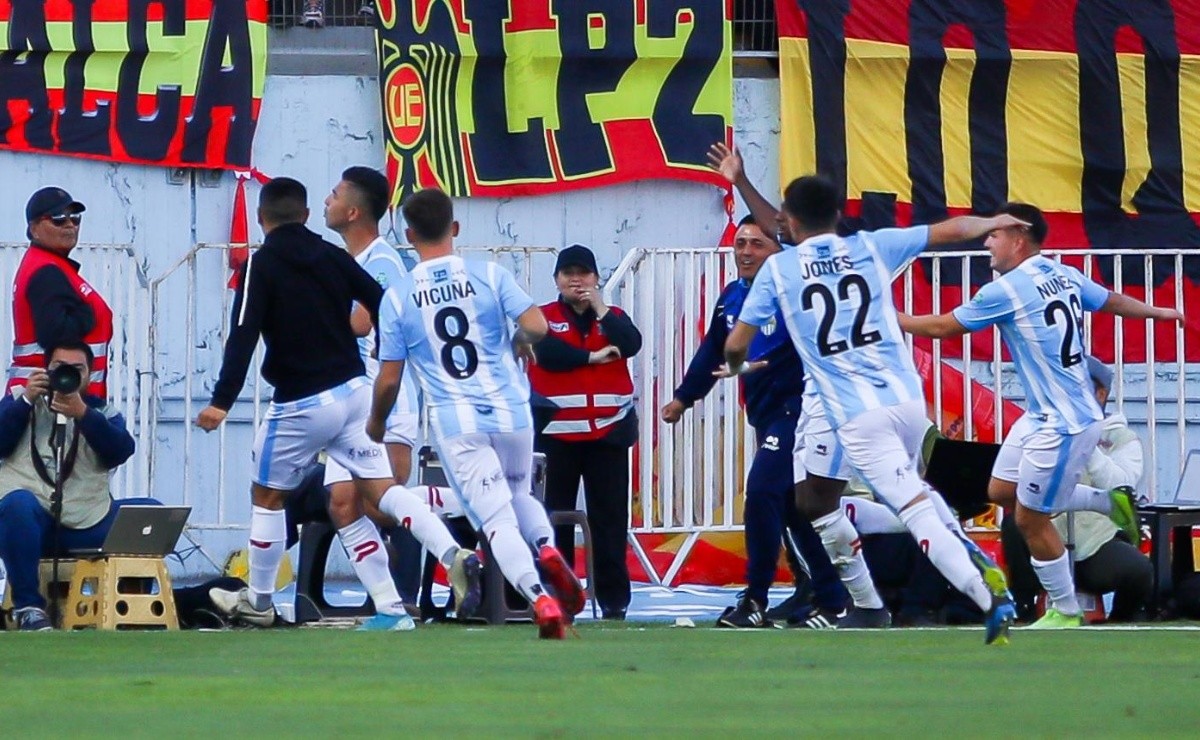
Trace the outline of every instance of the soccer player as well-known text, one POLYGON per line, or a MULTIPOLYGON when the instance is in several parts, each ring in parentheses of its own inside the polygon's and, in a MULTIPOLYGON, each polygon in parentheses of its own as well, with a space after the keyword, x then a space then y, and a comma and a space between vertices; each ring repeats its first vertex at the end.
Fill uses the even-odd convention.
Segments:
MULTIPOLYGON (((790 339, 780 330, 757 336, 751 349, 755 371, 744 376, 742 385, 747 417, 754 428, 758 445, 746 481, 744 509, 747 589, 734 608, 729 606, 717 621, 717 627, 746 628, 774 626, 766 614, 768 592, 775 575, 782 535, 789 529, 810 570, 818 608, 838 614, 847 600, 845 592, 812 525, 796 513, 793 494, 792 443, 800 410, 803 387, 801 362, 790 339)), ((705 396, 724 373, 723 354, 724 341, 763 262, 780 248, 749 215, 738 225, 734 247, 738 277, 723 288, 707 332, 672 400, 662 408, 662 419, 670 425, 679 421, 686 409, 705 396)), ((774 326, 781 329, 784 319, 778 318, 774 326)))
POLYGON ((531 493, 533 434, 528 381, 514 357, 514 342, 527 345, 547 334, 545 317, 508 271, 494 263, 467 261, 454 254, 453 241, 458 232, 451 199, 438 189, 424 189, 412 195, 402 205, 407 237, 421 259, 409 275, 389 289, 380 309, 380 367, 367 429, 370 438, 382 441, 406 363, 410 361, 421 384, 439 454, 445 470, 473 526, 487 538, 496 562, 508 581, 533 605, 540 638, 562 639, 568 621, 584 607, 582 588, 560 553, 550 543, 554 535, 544 509, 531 493), (528 545, 539 547, 539 561, 558 598, 545 591, 528 545), (520 328, 514 336, 513 320, 520 328))
POLYGON ((1066 551, 1050 515, 1064 510, 1090 510, 1108 514, 1137 542, 1138 533, 1131 488, 1121 487, 1108 491, 1077 485, 1087 460, 1103 433, 1103 413, 1095 398, 1084 361, 1083 311, 1101 311, 1129 318, 1183 321, 1182 314, 1172 309, 1155 307, 1113 292, 1084 277, 1078 269, 1048 259, 1039 253, 1049 228, 1040 210, 1029 204, 1007 203, 1000 212, 1018 220, 990 229, 985 243, 991 255, 991 266, 1000 276, 978 291, 972 300, 947 314, 900 318, 903 330, 925 337, 952 337, 996 325, 1011 355, 1025 392, 1028 407, 1004 441, 989 484, 989 497, 996 503, 1015 506, 1016 523, 1030 548, 1032 564, 1050 600, 1045 614, 1033 627, 1051 629, 1075 627, 1083 623, 1066 551))
MULTIPOLYGON (((949 525, 954 516, 939 495, 919 477, 915 462, 927 426, 920 380, 900 331, 890 289, 893 272, 928 246, 968 240, 1020 221, 1008 214, 991 218, 961 217, 934 225, 860 233, 843 239, 834 233, 839 214, 839 194, 831 181, 821 176, 803 176, 786 188, 783 213, 798 246, 768 258, 753 286, 724 350, 731 373, 741 371, 752 337, 782 309, 789 333, 815 383, 830 424, 849 463, 895 511, 915 538, 927 546, 929 558, 944 576, 986 613, 985 643, 1005 643, 1015 612, 1001 573, 949 525)), ((853 545, 858 535, 838 509, 821 532, 835 562, 862 562, 853 545)), ((860 574, 847 567, 840 572, 853 596, 856 577, 867 574, 863 563, 860 574)))
MULTIPOLYGON (((344 251, 328 243, 304 226, 309 214, 306 188, 291 178, 276 178, 262 187, 257 216, 266 236, 263 245, 244 265, 232 310, 232 321, 220 374, 209 406, 199 413, 196 424, 208 432, 222 424, 242 388, 260 334, 266 347, 262 375, 274 388, 274 396, 257 434, 252 452, 256 467, 252 488, 248 588, 228 596, 218 607, 244 622, 269 627, 276 617, 271 597, 286 538, 284 503, 287 493, 297 488, 320 449, 351 473, 362 497, 388 515, 410 527, 417 539, 446 565, 459 603, 478 604, 480 563, 473 552, 460 549, 444 525, 415 493, 395 486, 384 449, 367 438, 363 430, 371 392, 349 319, 354 301, 376 316, 383 289, 344 251)), ((371 594, 380 613, 392 616, 390 629, 413 629, 387 570, 386 555, 375 526, 362 513, 338 532, 358 575, 371 594), (372 574, 380 569, 385 577, 382 581, 372 574)))
MULTIPOLYGON (((347 168, 325 201, 325 224, 342 238, 347 250, 384 291, 408 272, 396 251, 379 233, 379 222, 387 212, 390 190, 386 177, 377 170, 362 166, 347 168)), ((407 383, 389 420, 384 444, 396 484, 408 485, 412 470, 412 451, 418 437, 420 424, 416 383, 407 383)), ((420 581, 420 545, 410 531, 385 518, 367 504, 366 514, 386 533, 400 564, 400 573, 393 578, 402 596, 414 604, 420 581)), ((360 519, 364 503, 358 495, 350 473, 334 460, 327 460, 324 483, 329 490, 330 519, 338 528, 360 519)), ((351 322, 369 382, 379 373, 371 317, 366 307, 359 304, 351 312, 351 322)), ((381 616, 363 622, 366 629, 384 621, 381 616)), ((374 581, 384 575, 371 566, 374 581)), ((348 553, 352 560, 361 556, 357 553, 348 553)))

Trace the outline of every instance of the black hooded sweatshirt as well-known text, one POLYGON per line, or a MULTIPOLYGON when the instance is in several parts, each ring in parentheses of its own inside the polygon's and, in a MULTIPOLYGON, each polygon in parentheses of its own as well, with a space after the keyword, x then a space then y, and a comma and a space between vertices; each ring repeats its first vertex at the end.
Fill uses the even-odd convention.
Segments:
POLYGON ((349 320, 354 301, 367 307, 376 325, 383 290, 346 251, 330 244, 298 222, 274 228, 244 266, 239 279, 221 371, 210 403, 226 411, 233 405, 244 384, 249 365, 260 334, 266 348, 261 374, 274 388, 275 402, 290 402, 330 389, 366 373, 349 320))

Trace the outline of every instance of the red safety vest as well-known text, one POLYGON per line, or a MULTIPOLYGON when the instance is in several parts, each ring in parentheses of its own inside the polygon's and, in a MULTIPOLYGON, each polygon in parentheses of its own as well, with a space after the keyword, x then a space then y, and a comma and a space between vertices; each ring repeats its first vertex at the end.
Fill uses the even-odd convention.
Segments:
MULTIPOLYGON (((555 403, 559 408, 543 432, 565 441, 583 441, 601 439, 611 430, 612 425, 624 418, 633 410, 633 385, 626 359, 595 365, 590 364, 569 371, 559 372, 546 371, 536 364, 530 365, 529 374, 532 389, 555 403)), ((573 309, 562 301, 556 301, 540 306, 548 321, 550 334, 570 345, 590 352, 600 350, 611 344, 602 332, 599 321, 595 319, 586 337, 579 330, 572 315, 573 309)), ((620 309, 610 306, 611 311, 621 313, 620 309)))
POLYGON ((10 393, 14 387, 24 386, 33 369, 46 367, 43 349, 37 343, 32 309, 27 298, 28 282, 35 272, 48 265, 60 269, 72 287, 92 310, 95 317, 95 327, 82 339, 90 346, 94 356, 91 378, 86 392, 102 399, 107 399, 106 383, 109 347, 113 334, 113 312, 96 290, 80 277, 77 265, 70 260, 48 249, 32 246, 25 253, 15 275, 13 287, 13 337, 12 362, 8 369, 7 389, 10 393))

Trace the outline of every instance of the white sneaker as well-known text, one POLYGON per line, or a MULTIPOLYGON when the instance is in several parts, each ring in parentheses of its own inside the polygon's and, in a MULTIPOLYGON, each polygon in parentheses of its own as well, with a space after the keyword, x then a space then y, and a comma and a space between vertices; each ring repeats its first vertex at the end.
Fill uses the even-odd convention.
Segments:
POLYGON ((209 591, 209 596, 213 603, 223 614, 232 619, 241 621, 261 627, 270 627, 274 625, 276 617, 276 613, 273 605, 264 610, 256 609, 250 601, 248 588, 232 591, 212 587, 209 591))

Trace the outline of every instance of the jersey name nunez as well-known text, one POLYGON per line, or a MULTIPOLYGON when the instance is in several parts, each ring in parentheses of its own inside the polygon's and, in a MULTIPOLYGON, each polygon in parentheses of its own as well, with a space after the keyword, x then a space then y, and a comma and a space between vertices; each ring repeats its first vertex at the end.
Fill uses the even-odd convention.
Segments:
POLYGON ((476 290, 473 284, 467 280, 420 290, 413 293, 413 299, 417 307, 421 308, 427 305, 436 305, 462 299, 476 295, 476 290))

